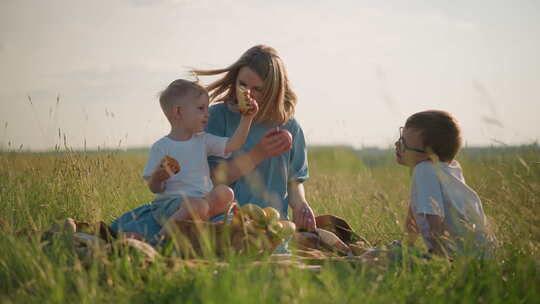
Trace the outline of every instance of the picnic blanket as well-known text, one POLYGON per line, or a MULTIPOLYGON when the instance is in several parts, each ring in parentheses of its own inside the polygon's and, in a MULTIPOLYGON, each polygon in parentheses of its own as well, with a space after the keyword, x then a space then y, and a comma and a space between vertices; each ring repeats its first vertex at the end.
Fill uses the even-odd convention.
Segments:
POLYGON ((55 224, 41 236, 44 241, 50 243, 60 234, 71 238, 77 253, 82 258, 92 258, 98 254, 124 253, 135 252, 146 263, 150 263, 160 257, 166 257, 173 249, 183 260, 198 261, 205 260, 205 256, 222 257, 232 254, 249 255, 257 260, 264 256, 273 257, 269 259, 274 263, 299 265, 298 263, 307 265, 320 264, 324 261, 362 260, 369 263, 378 262, 380 257, 391 255, 391 251, 376 249, 364 238, 354 232, 345 219, 329 214, 316 216, 317 232, 297 231, 288 239, 293 251, 293 255, 271 255, 272 251, 280 244, 267 237, 262 230, 259 235, 246 227, 247 223, 238 226, 234 226, 224 222, 213 223, 184 221, 178 225, 178 238, 154 246, 139 240, 125 238, 116 234, 105 222, 89 223, 79 221, 69 218, 55 224))

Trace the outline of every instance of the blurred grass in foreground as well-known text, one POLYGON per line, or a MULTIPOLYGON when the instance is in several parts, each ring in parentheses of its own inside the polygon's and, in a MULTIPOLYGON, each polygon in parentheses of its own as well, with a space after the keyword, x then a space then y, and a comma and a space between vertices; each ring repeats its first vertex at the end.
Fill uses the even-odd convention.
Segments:
MULTIPOLYGON (((96 263, 88 269, 83 268, 76 257, 60 247, 48 253, 44 252, 37 241, 16 237, 15 232, 23 228, 45 229, 58 219, 69 217, 91 222, 101 220, 108 222, 129 209, 150 201, 153 197, 140 177, 147 155, 145 151, 110 152, 0 153, 0 201, 3 211, 0 216, 0 302, 127 302, 254 303, 304 303, 310 301, 319 303, 372 302, 434 302, 497 303, 522 302, 540 302, 540 214, 540 147, 533 145, 520 147, 464 149, 458 156, 468 184, 479 193, 490 221, 502 246, 494 260, 486 262, 459 260, 452 263, 436 260, 429 263, 417 261, 406 267, 399 267, 383 273, 337 264, 327 264, 319 275, 304 271, 266 266, 249 267, 241 260, 230 260, 230 266, 222 267, 216 260, 195 268, 182 266, 173 271, 163 263, 158 262, 142 270, 123 258, 114 259, 107 265, 96 263)), ((394 163, 393 150, 356 150, 346 147, 311 147, 309 156, 310 178, 305 184, 308 199, 317 214, 331 213, 343 217, 362 235, 376 245, 400 238, 408 200, 409 170, 394 163)))

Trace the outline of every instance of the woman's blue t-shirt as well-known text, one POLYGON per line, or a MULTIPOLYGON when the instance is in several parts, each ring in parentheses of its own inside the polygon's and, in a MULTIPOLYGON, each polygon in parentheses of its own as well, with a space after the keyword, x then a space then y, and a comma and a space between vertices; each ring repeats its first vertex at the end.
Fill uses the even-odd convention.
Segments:
MULTIPOLYGON (((240 205, 251 203, 264 207, 271 206, 279 211, 283 219, 287 219, 288 207, 288 181, 295 180, 303 183, 308 177, 307 151, 303 132, 297 121, 293 118, 280 128, 290 132, 293 140, 292 148, 282 155, 266 159, 259 163, 256 168, 229 186, 233 189, 236 199, 240 205)), ((206 132, 219 136, 231 137, 240 123, 240 113, 231 110, 224 102, 212 106, 209 110, 210 117, 206 132)), ((232 158, 253 148, 260 140, 265 133, 278 125, 260 124, 252 124, 244 146, 232 154, 232 158)), ((212 168, 224 159, 215 157, 209 157, 209 163, 212 168)))

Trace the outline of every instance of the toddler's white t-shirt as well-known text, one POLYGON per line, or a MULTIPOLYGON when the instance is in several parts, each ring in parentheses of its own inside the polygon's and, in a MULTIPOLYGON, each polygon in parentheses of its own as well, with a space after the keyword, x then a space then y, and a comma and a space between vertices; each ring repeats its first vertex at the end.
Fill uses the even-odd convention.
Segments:
POLYGON ((443 218, 444 229, 449 233, 448 237, 443 242, 446 250, 450 253, 463 252, 466 246, 472 245, 474 249, 484 248, 490 251, 493 247, 495 241, 489 229, 487 220, 484 213, 481 201, 477 193, 466 184, 461 167, 455 159, 450 164, 443 162, 433 163, 429 161, 425 161, 416 165, 413 172, 411 191, 411 206, 417 225, 424 238, 427 247, 431 249, 433 245, 428 242, 425 237, 429 235, 429 226, 426 219, 422 214, 439 216, 443 218))
POLYGON ((166 136, 160 139, 152 145, 147 163, 143 173, 143 179, 148 180, 155 169, 160 165, 161 161, 165 156, 169 156, 177 160, 182 170, 167 180, 166 179, 164 192, 156 194, 156 199, 168 197, 203 197, 213 188, 207 158, 210 155, 228 158, 230 153, 226 154, 225 150, 228 139, 227 137, 221 137, 203 132, 195 134, 191 139, 184 141, 175 141, 166 136))

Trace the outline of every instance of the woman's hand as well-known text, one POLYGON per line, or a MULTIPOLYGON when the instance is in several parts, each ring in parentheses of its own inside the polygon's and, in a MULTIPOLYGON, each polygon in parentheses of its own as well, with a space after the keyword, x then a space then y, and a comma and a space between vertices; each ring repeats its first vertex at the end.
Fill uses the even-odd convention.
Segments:
POLYGON ((303 184, 297 181, 290 181, 288 185, 289 203, 292 209, 293 213, 293 221, 296 225, 297 230, 306 230, 310 232, 314 232, 316 228, 316 224, 315 217, 313 211, 309 205, 305 198, 305 192, 303 184))
POLYGON ((211 169, 212 178, 215 182, 222 183, 227 185, 235 182, 240 178, 244 176, 254 169, 259 164, 264 160, 271 157, 282 155, 292 148, 292 136, 288 131, 284 130, 271 129, 265 133, 256 145, 250 150, 237 156, 231 160, 227 161, 225 169, 227 170, 223 171, 223 165, 221 169, 217 166, 211 169), (225 171, 225 175, 221 173, 225 171))
POLYGON ((290 150, 292 146, 292 135, 286 130, 273 129, 268 131, 267 131, 253 149, 253 152, 257 158, 261 160, 272 157, 278 156, 283 154, 290 150))
POLYGON ((294 206, 293 211, 293 221, 296 225, 297 230, 306 230, 310 232, 314 232, 316 228, 316 224, 315 217, 313 211, 307 202, 303 202, 294 206))

